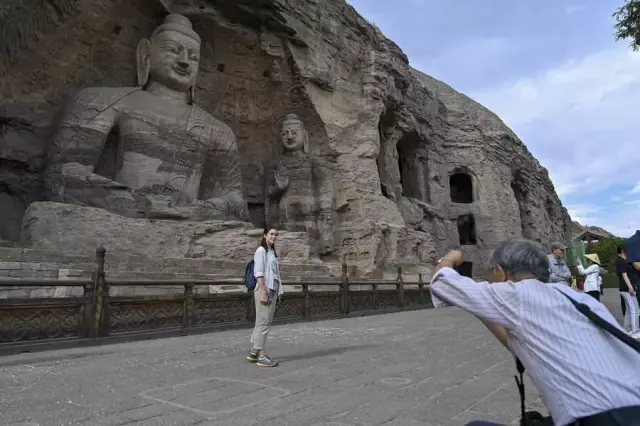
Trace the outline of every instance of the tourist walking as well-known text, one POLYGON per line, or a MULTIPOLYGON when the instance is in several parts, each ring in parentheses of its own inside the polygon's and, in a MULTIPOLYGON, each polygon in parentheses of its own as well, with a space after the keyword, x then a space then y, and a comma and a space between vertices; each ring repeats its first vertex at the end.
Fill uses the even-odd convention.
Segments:
MULTIPOLYGON (((462 264, 463 256, 459 250, 451 251, 439 261, 430 286, 434 306, 438 308, 450 304, 461 308, 478 317, 494 335, 521 363, 540 392, 542 398, 551 415, 553 423, 558 426, 576 425, 595 426, 640 426, 640 346, 626 334, 605 306, 593 298, 559 283, 549 283, 549 264, 547 255, 539 244, 525 239, 515 239, 500 244, 493 252, 489 261, 487 276, 490 282, 477 282, 461 275, 453 268, 462 264), (597 316, 599 323, 593 321, 597 316)), ((477 425, 490 423, 478 421, 477 425)))
POLYGON ((627 261, 627 255, 622 246, 617 247, 616 271, 619 282, 619 288, 620 294, 625 304, 623 328, 634 337, 640 337, 639 333, 638 304, 636 294, 637 283, 632 281, 635 275, 630 264, 627 261))
POLYGON ((548 261, 550 268, 549 282, 554 283, 559 282, 570 285, 571 272, 564 258, 566 249, 566 245, 560 242, 555 242, 551 244, 551 254, 548 255, 548 261))
POLYGON ((254 256, 254 275, 257 281, 254 291, 255 309, 255 325, 251 340, 252 345, 247 358, 250 362, 254 362, 260 367, 274 367, 279 364, 266 354, 266 344, 270 326, 275 312, 278 297, 283 294, 283 289, 275 243, 278 234, 276 229, 265 228, 260 245, 256 250, 254 256))
POLYGON ((600 260, 598 254, 586 254, 585 257, 588 261, 591 264, 585 269, 580 259, 576 259, 577 272, 585 277, 583 291, 596 299, 596 300, 600 301, 601 289, 600 268, 600 260))

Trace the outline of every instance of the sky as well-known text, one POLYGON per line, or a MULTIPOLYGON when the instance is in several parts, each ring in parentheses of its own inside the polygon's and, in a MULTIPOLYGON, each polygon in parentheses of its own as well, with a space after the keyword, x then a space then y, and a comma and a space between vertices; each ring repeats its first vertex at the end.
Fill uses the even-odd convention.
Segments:
POLYGON ((347 0, 362 16, 374 23, 406 53, 412 66, 446 83, 492 110, 515 132, 549 173, 557 192, 572 218, 583 224, 600 226, 619 236, 630 237, 640 225, 640 52, 632 52, 627 40, 615 41, 612 14, 624 1, 618 0, 347 0))

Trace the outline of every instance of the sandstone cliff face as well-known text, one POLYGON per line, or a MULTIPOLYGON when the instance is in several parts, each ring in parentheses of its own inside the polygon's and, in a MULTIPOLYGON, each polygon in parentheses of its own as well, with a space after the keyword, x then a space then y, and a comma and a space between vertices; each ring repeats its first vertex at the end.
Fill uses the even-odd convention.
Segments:
POLYGON ((334 254, 322 259, 331 263, 346 260, 362 274, 380 274, 389 266, 401 264, 412 270, 428 270, 445 248, 462 243, 479 275, 493 245, 506 238, 520 235, 546 243, 569 236, 569 216, 559 201, 545 169, 533 158, 521 141, 496 115, 444 84, 411 68, 404 53, 342 0, 174 0, 149 0, 133 2, 121 0, 54 0, 55 8, 34 0, 30 14, 21 14, 17 0, 0 7, 10 12, 0 16, 0 23, 8 36, 0 42, 0 203, 0 239, 18 239, 22 215, 29 203, 40 198, 39 174, 52 118, 66 97, 87 86, 131 86, 135 81, 135 48, 139 39, 147 37, 168 11, 188 15, 203 40, 197 103, 236 132, 242 163, 245 188, 254 225, 263 225, 262 165, 279 152, 274 123, 288 111, 302 115, 309 131, 311 153, 332 165, 336 194, 337 223, 334 238, 334 254))

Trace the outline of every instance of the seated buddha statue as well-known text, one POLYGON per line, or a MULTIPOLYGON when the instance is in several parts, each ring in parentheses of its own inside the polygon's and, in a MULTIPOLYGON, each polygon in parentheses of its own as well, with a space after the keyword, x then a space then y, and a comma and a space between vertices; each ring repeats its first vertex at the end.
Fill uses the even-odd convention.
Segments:
POLYGON ((138 87, 92 87, 81 90, 66 106, 54 132, 44 176, 46 200, 83 206, 98 207, 128 217, 192 220, 248 220, 248 210, 242 184, 236 139, 231 129, 194 103, 193 95, 199 66, 201 42, 190 21, 184 16, 172 14, 166 17, 163 23, 154 30, 149 40, 141 40, 137 47, 138 87))

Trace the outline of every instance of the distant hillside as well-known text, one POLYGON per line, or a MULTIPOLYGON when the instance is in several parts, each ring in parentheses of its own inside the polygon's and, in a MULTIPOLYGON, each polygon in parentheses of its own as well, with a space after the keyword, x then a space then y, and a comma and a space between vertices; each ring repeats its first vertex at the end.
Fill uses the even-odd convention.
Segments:
POLYGON ((615 237, 615 235, 604 229, 596 226, 584 226, 580 224, 580 223, 576 221, 572 221, 571 226, 572 236, 574 237, 586 230, 588 230, 596 234, 601 235, 604 237, 615 237))

